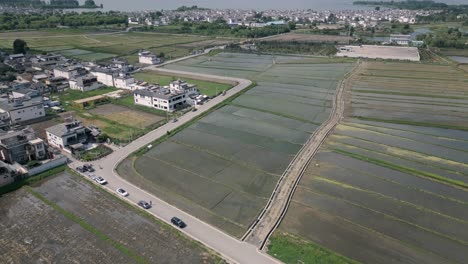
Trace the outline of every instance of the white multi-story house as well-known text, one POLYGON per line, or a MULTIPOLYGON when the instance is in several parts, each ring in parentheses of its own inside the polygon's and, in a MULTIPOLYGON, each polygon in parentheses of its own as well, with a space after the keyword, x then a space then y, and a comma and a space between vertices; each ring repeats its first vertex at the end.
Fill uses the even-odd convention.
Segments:
POLYGON ((23 98, 15 98, 10 100, 6 99, 0 100, 0 116, 3 121, 10 124, 15 124, 43 117, 45 116, 45 110, 43 106, 43 101, 41 97, 35 98, 29 98, 25 97, 23 98))
POLYGON ((132 89, 132 85, 135 83, 135 79, 131 76, 126 74, 121 73, 116 77, 114 77, 114 85, 116 88, 125 89, 132 89))
POLYGON ((97 77, 97 81, 107 86, 115 86, 114 81, 114 77, 113 73, 109 69, 103 68, 96 68, 92 70, 91 69, 90 73, 95 76, 97 77))
POLYGON ((138 55, 139 55, 139 63, 144 64, 148 64, 152 65, 159 64, 163 61, 160 58, 148 51, 140 51, 138 55))
POLYGON ((74 77, 75 78, 69 80, 70 89, 77 90, 84 92, 88 91, 95 90, 103 86, 101 83, 99 83, 96 76, 89 74, 87 75, 80 76, 74 77))
POLYGON ((80 65, 75 65, 71 66, 61 66, 54 68, 54 76, 57 77, 64 77, 62 78, 70 79, 76 76, 82 75, 86 73, 86 69, 85 69, 80 65))
POLYGON ((171 83, 169 87, 163 87, 156 85, 149 86, 149 85, 142 89, 138 89, 134 91, 134 96, 135 104, 143 105, 149 107, 150 107, 169 112, 172 112, 183 106, 188 105, 196 104, 196 101, 192 100, 199 94, 199 92, 195 85, 191 85, 179 80, 171 83))
POLYGON ((50 146, 60 149, 65 149, 70 147, 75 148, 79 145, 87 141, 86 128, 82 125, 80 121, 74 120, 66 120, 64 123, 53 126, 46 129, 47 140, 50 146))

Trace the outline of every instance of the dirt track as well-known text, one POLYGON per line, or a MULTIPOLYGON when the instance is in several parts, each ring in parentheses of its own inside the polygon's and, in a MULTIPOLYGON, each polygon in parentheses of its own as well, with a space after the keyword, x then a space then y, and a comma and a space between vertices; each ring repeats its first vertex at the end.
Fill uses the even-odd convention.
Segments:
POLYGON ((267 205, 260 215, 258 219, 245 234, 242 239, 257 246, 262 250, 264 247, 269 237, 277 227, 286 213, 290 200, 301 177, 305 169, 327 137, 341 120, 344 114, 346 91, 349 87, 349 80, 353 78, 358 73, 362 66, 360 61, 340 84, 335 94, 332 112, 328 120, 322 124, 308 140, 290 164, 279 181, 267 205))

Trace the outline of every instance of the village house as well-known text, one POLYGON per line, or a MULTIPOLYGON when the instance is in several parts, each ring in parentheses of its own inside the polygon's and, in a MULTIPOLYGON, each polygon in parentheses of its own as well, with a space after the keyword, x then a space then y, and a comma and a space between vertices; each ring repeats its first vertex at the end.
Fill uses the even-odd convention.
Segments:
POLYGON ((27 128, 19 131, 11 131, 3 133, 0 133, 0 159, 8 163, 12 164, 16 162, 22 164, 26 163, 33 160, 41 160, 46 159, 46 149, 43 140, 37 137, 34 132, 31 128, 27 128))
POLYGON ((160 58, 148 51, 140 51, 138 55, 139 55, 139 63, 144 64, 148 64, 152 65, 159 64, 163 61, 160 58))
POLYGON ((47 140, 50 146, 61 150, 65 150, 70 152, 81 149, 88 138, 86 133, 86 129, 80 121, 71 118, 67 118, 64 123, 63 123, 47 128, 46 131, 47 140))
POLYGON ((187 105, 192 105, 194 102, 192 98, 199 95, 199 91, 195 85, 187 84, 186 82, 178 80, 179 81, 172 82, 169 87, 162 87, 158 85, 147 85, 142 89, 138 89, 134 91, 134 96, 135 104, 141 105, 169 112, 172 112, 187 105))
POLYGON ((1 120, 9 124, 13 124, 22 123, 31 120, 41 118, 45 116, 45 110, 43 106, 43 102, 41 97, 32 98, 24 97, 19 98, 5 99, 0 99, 0 120, 1 120))
POLYGON ((73 90, 78 90, 84 92, 95 90, 103 86, 102 84, 98 82, 97 77, 91 74, 86 74, 88 75, 78 76, 73 78, 69 80, 69 88, 73 90))

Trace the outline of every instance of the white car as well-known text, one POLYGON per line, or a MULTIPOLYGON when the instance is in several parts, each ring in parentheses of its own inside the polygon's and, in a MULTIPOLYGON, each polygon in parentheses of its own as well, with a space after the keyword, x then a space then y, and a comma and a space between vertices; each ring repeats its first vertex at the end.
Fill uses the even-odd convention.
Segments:
POLYGON ((96 177, 98 178, 95 178, 95 181, 100 184, 103 185, 107 184, 107 182, 104 178, 100 177, 96 177))
POLYGON ((123 189, 122 188, 118 188, 116 191, 117 193, 124 197, 128 196, 129 195, 128 192, 127 192, 123 189))

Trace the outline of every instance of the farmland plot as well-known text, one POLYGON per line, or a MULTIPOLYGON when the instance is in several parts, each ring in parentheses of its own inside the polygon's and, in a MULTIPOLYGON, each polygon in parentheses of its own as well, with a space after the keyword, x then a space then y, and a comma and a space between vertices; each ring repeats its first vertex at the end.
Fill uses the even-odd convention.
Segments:
POLYGON ((75 262, 90 263, 216 263, 221 259, 195 242, 190 240, 170 227, 151 218, 114 197, 94 187, 80 178, 68 173, 62 173, 31 187, 27 187, 3 196, 0 200, 2 237, 0 241, 0 257, 3 263, 71 263, 75 262))
POLYGON ((294 58, 295 63, 290 60, 284 66, 273 61, 277 59, 270 56, 255 56, 240 54, 226 54, 222 53, 215 56, 199 57, 169 66, 171 68, 222 75, 239 76, 246 78, 254 77, 259 84, 238 97, 229 104, 211 113, 159 145, 154 147, 142 156, 129 158, 119 165, 118 171, 121 176, 164 199, 170 203, 235 236, 242 236, 266 203, 279 178, 295 155, 315 130, 328 116, 330 112, 332 98, 340 78, 350 69, 350 64, 317 63, 303 64, 300 58, 294 58), (333 64, 337 71, 326 74, 333 64))
POLYGON ((468 99, 467 75, 449 66, 389 63, 371 63, 365 72, 354 80, 350 99, 346 109, 348 117, 334 131, 306 171, 293 198, 291 206, 276 235, 293 234, 355 260, 366 263, 465 263, 468 256, 468 117, 467 109, 468 99), (413 70, 404 70, 403 65, 413 70))

